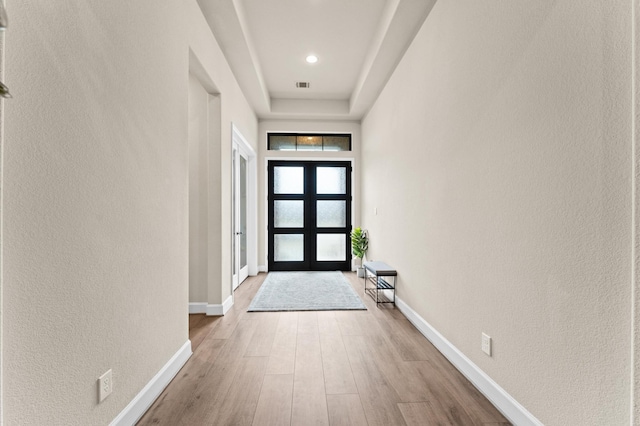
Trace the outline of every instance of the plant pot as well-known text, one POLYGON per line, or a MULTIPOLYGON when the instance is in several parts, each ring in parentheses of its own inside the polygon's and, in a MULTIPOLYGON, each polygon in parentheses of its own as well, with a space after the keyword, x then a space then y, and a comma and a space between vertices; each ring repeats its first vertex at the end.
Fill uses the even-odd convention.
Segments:
POLYGON ((357 277, 360 278, 364 278, 365 276, 365 271, 363 267, 357 267, 357 277))

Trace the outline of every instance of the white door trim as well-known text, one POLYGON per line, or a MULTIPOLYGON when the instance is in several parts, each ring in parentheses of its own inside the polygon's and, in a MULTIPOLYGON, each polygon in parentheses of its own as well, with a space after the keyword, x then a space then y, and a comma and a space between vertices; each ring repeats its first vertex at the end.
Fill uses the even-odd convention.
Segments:
MULTIPOLYGON (((232 124, 232 142, 231 152, 233 153, 236 148, 247 160, 247 255, 248 275, 253 276, 258 274, 257 257, 258 248, 257 237, 258 222, 257 209, 257 156, 255 151, 233 122, 232 124)), ((232 293, 234 288, 233 277, 236 274, 235 265, 232 265, 232 280, 231 285, 232 293)), ((231 204, 233 204, 233 193, 232 195, 231 204)), ((235 162, 235 157, 230 160, 235 162)), ((233 228, 230 232, 234 232, 233 228)), ((231 238, 235 238, 234 234, 231 238)), ((233 242, 231 248, 233 250, 233 242)))

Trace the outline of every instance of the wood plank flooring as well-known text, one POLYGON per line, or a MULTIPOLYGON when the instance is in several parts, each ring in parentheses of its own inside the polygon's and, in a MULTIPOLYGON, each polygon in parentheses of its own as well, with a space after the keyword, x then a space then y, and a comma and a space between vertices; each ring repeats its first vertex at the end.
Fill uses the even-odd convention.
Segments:
POLYGON ((247 308, 267 274, 249 278, 236 290, 234 307, 223 317, 190 316, 189 321, 193 355, 137 425, 295 425, 370 425, 416 425, 505 426, 510 424, 413 326, 394 306, 378 307, 363 291, 363 283, 351 273, 344 274, 367 306, 368 311, 343 311, 248 313, 247 308))

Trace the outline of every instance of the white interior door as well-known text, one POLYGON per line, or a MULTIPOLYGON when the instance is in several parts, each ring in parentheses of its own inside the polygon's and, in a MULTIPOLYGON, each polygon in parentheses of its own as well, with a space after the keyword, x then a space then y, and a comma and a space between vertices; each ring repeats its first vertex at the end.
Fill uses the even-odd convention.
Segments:
POLYGON ((238 146, 234 143, 233 154, 233 213, 234 217, 233 244, 233 289, 235 290, 247 277, 249 273, 248 258, 248 162, 248 155, 238 146))

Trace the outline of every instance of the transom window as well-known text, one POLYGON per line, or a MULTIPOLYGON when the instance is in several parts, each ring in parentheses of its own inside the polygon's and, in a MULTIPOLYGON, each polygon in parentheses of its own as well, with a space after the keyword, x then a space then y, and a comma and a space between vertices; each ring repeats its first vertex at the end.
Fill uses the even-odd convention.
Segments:
POLYGON ((287 133, 268 133, 267 138, 268 150, 283 151, 351 151, 351 134, 309 134, 287 133))

